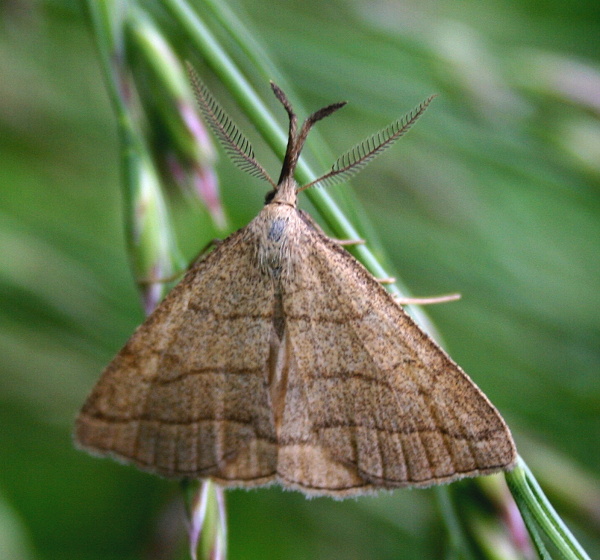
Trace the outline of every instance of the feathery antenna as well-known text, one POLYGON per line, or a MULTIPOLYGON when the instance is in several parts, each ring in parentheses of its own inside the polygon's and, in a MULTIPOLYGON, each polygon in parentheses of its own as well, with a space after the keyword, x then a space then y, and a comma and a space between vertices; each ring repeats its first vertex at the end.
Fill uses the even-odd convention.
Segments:
POLYGON ((231 160, 241 169, 251 175, 267 181, 276 189, 275 184, 266 171, 256 160, 252 146, 248 140, 241 132, 215 99, 189 62, 186 65, 198 104, 203 115, 231 160))
POLYGON ((339 157, 332 167, 331 171, 299 189, 301 191, 320 183, 325 186, 329 186, 343 182, 359 172, 369 163, 388 148, 397 140, 406 133, 424 112, 435 97, 435 94, 424 101, 401 119, 395 121, 382 130, 366 139, 339 157))

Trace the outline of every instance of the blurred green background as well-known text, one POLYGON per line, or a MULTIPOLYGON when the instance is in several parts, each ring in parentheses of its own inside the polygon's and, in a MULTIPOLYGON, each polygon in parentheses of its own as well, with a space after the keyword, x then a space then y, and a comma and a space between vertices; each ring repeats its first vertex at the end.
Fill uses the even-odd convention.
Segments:
MULTIPOLYGON (((350 105, 318 127, 337 155, 407 111, 433 92, 440 96, 407 137, 336 194, 353 188, 396 272, 417 296, 461 292, 461 302, 427 308, 450 352, 500 409, 513 431, 520 451, 591 556, 600 557, 600 70, 600 9, 596 0, 568 2, 488 0, 456 2, 242 0, 230 6, 251 27, 309 110, 344 98, 350 105)), ((107 460, 97 460, 72 448, 71 431, 76 412, 101 371, 143 317, 127 259, 122 218, 115 118, 107 97, 90 29, 80 4, 74 1, 6 0, 0 3, 0 460, 0 559, 172 559, 171 545, 183 531, 177 486, 107 460)), ((377 559, 442 557, 444 532, 431 490, 407 491, 341 502, 324 499, 305 500, 303 495, 273 489, 228 492, 230 558, 312 558, 377 559)), ((238 172, 223 156, 218 166, 224 204, 232 229, 245 225, 261 208, 266 186, 238 172)), ((191 258, 214 234, 204 210, 175 197, 173 211, 184 253, 191 258)), ((276 176, 278 164, 241 118, 236 120, 252 139, 259 159, 276 176)), ((209 78, 217 98, 231 110, 227 92, 209 78)), ((160 16, 160 2, 148 2, 160 16)))

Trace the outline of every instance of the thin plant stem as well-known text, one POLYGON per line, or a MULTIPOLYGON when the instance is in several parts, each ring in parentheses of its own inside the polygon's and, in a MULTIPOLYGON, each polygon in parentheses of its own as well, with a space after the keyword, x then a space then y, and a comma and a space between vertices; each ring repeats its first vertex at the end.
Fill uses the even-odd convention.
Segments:
POLYGON ((542 556, 545 552, 542 548, 540 552, 537 534, 539 528, 557 548, 564 557, 570 560, 591 560, 587 554, 556 512, 523 459, 519 458, 517 465, 513 470, 506 474, 506 480, 526 523, 533 540, 542 556))
POLYGON ((89 0, 86 5, 99 52, 101 65, 110 99, 117 118, 117 125, 120 142, 120 154, 123 179, 121 183, 124 206, 124 218, 130 258, 137 281, 145 280, 140 286, 146 312, 151 312, 167 289, 164 283, 151 281, 171 276, 175 268, 181 267, 182 259, 176 244, 166 204, 161 189, 157 172, 134 119, 131 108, 131 93, 126 70, 123 31, 129 8, 128 4, 120 0, 101 2, 89 0))

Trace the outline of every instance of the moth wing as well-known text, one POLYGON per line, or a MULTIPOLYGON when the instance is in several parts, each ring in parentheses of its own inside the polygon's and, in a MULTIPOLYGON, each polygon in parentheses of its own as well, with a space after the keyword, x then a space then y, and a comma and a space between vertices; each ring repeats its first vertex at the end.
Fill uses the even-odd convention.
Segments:
POLYGON ((290 454, 280 445, 280 478, 292 486, 312 492, 340 497, 370 489, 429 485, 448 482, 464 477, 491 473, 510 468, 516 460, 516 453, 510 432, 499 414, 487 398, 459 367, 427 336, 358 261, 328 238, 306 228, 303 246, 310 247, 298 260, 297 267, 303 272, 294 275, 282 296, 287 333, 291 347, 291 371, 282 433, 294 446, 290 454), (291 410, 302 410, 304 424, 299 424, 291 410))
POLYGON ((213 476, 233 485, 251 485, 267 482, 276 470, 276 442, 268 395, 266 371, 273 310, 273 287, 257 269, 245 228, 230 236, 202 261, 195 265, 134 334, 106 369, 84 405, 77 420, 75 438, 80 446, 100 455, 110 455, 149 471, 169 477, 213 476))

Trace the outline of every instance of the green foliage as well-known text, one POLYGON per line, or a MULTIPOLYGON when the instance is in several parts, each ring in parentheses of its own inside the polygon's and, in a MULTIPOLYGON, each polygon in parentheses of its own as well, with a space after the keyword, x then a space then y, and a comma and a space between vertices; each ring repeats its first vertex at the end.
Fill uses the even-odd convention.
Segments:
MULTIPOLYGON (((143 3, 180 57, 199 67, 214 93, 253 142, 260 161, 277 170, 253 124, 275 150, 282 150, 278 124, 286 121, 268 89, 268 78, 276 80, 305 113, 342 98, 350 105, 323 124, 309 142, 316 174, 329 168, 337 156, 435 92, 440 95, 419 125, 367 170, 348 185, 308 193, 334 234, 347 234, 343 219, 369 241, 367 249, 419 295, 461 291, 462 302, 428 308, 451 353, 507 417, 520 450, 558 510, 592 558, 600 555, 598 459, 600 444, 600 325, 598 320, 600 264, 600 103, 600 20, 592 2, 567 7, 564 3, 441 2, 429 11, 416 2, 242 2, 225 12, 208 0, 195 3, 198 15, 276 118, 271 123, 244 101, 247 92, 193 37, 208 37, 191 28, 193 18, 176 19, 192 2, 168 0, 143 3)), ((102 74, 112 63, 93 34, 89 16, 69 2, 17 0, 0 6, 0 143, 2 170, 0 237, 4 263, 0 270, 0 556, 48 559, 186 558, 180 498, 175 485, 73 450, 70 434, 73 417, 97 375, 143 317, 131 276, 121 207, 134 201, 122 198, 124 158, 118 142, 128 125, 114 110, 119 97, 102 74)), ((440 558, 448 548, 443 527, 448 527, 455 556, 500 558, 507 539, 492 508, 507 502, 498 482, 485 485, 457 484, 435 504, 435 491, 402 491, 352 501, 311 500, 275 489, 228 493, 230 558, 440 558)), ((232 227, 241 227, 259 211, 265 186, 246 177, 222 158, 218 166, 225 209, 232 227)), ((174 194, 168 200, 178 243, 189 260, 218 232, 203 207, 174 194)), ((165 234, 150 229, 144 257, 135 269, 139 277, 164 249, 165 234)), ((128 160, 139 177, 156 158, 161 144, 140 147, 140 159, 128 160)), ((169 229, 162 206, 152 206, 149 222, 169 229)), ((155 92, 155 115, 166 101, 155 92)), ((105 2, 106 15, 120 3, 105 2)), ((179 266, 177 255, 163 267, 179 266)), ((544 543, 553 556, 553 542, 544 543)))

